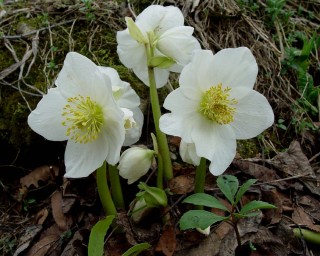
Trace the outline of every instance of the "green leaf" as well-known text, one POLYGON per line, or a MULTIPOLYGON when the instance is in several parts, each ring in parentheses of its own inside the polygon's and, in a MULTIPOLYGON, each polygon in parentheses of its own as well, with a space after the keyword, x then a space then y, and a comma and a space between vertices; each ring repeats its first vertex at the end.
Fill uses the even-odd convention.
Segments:
POLYGON ((88 255, 91 256, 97 256, 104 255, 104 238, 111 224, 115 217, 116 216, 111 215, 109 216, 108 216, 104 219, 97 222, 93 227, 90 234, 88 248, 88 255))
POLYGON ((149 66, 154 67, 161 68, 165 69, 170 67, 176 63, 173 59, 166 56, 155 56, 157 57, 152 57, 150 61, 149 62, 149 66))
POLYGON ((220 210, 228 211, 228 210, 219 200, 212 196, 204 193, 196 193, 189 196, 183 200, 183 203, 190 203, 195 205, 199 205, 213 208, 222 209, 220 210))
POLYGON ((234 205, 234 198, 239 187, 239 183, 238 180, 235 176, 229 175, 220 175, 217 180, 217 184, 220 189, 232 205, 234 205))
POLYGON ((134 256, 139 255, 142 251, 146 250, 152 246, 148 243, 143 243, 135 245, 129 249, 123 254, 121 255, 124 256, 134 256))
POLYGON ((250 179, 245 182, 245 183, 241 185, 237 193, 236 192, 236 197, 235 204, 237 204, 245 193, 249 188, 250 187, 258 180, 256 179, 250 179))
POLYGON ((196 228, 204 229, 217 222, 219 222, 228 219, 228 217, 223 217, 207 211, 201 210, 191 210, 183 214, 180 220, 180 229, 183 230, 189 229, 196 228))
POLYGON ((258 201, 254 200, 255 201, 252 201, 243 206, 241 210, 240 209, 240 214, 245 215, 250 212, 253 211, 261 209, 268 209, 275 208, 277 207, 273 205, 262 201, 258 201))

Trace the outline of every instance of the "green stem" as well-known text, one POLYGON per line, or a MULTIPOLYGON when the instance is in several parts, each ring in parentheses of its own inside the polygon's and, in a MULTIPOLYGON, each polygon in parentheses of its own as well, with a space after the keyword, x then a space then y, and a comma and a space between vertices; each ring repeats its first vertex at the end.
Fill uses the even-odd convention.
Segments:
POLYGON ((163 189, 163 162, 162 158, 160 154, 158 154, 157 159, 158 159, 157 163, 158 165, 157 180, 157 187, 163 189))
POLYGON ((152 108, 153 116, 158 143, 159 150, 159 154, 161 155, 163 162, 164 175, 169 180, 173 178, 172 164, 171 161, 169 149, 167 139, 165 134, 160 130, 159 125, 159 120, 161 116, 161 113, 159 101, 156 84, 154 72, 154 68, 150 67, 148 67, 149 82, 150 90, 150 95, 152 108))
POLYGON ((107 181, 106 171, 107 173, 106 166, 106 162, 104 161, 103 165, 97 169, 96 174, 96 179, 99 196, 103 207, 107 216, 112 215, 116 215, 117 212, 110 193, 107 181))
POLYGON ((195 179, 195 185, 194 192, 197 193, 204 193, 205 180, 206 174, 206 159, 202 157, 200 161, 200 163, 196 170, 195 179))
POLYGON ((112 197, 114 201, 116 208, 120 208, 125 209, 125 205, 123 197, 122 189, 120 181, 119 172, 116 166, 110 165, 108 165, 109 176, 110 182, 111 187, 112 197))

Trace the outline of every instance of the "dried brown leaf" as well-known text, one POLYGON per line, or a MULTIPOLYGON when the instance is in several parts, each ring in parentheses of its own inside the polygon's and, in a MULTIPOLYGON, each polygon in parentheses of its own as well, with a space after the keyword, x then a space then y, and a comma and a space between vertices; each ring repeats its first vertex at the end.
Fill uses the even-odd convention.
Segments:
POLYGON ((179 175, 181 176, 174 177, 174 178, 170 180, 169 185, 170 191, 175 194, 186 194, 192 192, 194 188, 194 175, 179 175))
POLYGON ((298 225, 302 225, 306 226, 310 229, 317 232, 320 232, 320 225, 315 225, 312 219, 309 214, 307 214, 303 208, 299 206, 298 206, 294 208, 294 211, 292 215, 292 220, 298 225))
POLYGON ((63 212, 63 202, 62 193, 59 191, 55 191, 57 192, 54 192, 51 198, 52 214, 55 221, 60 229, 64 231, 68 230, 72 223, 72 218, 71 218, 63 212))
POLYGON ((161 252, 163 255, 168 256, 172 256, 175 250, 176 246, 176 237, 174 227, 171 225, 165 225, 161 236, 155 249, 157 252, 161 252))
POLYGON ((28 174, 20 179, 20 183, 28 188, 32 185, 38 188, 39 186, 38 182, 41 180, 41 181, 46 182, 50 180, 54 180, 57 175, 58 177, 59 169, 57 166, 40 166, 32 171, 28 174))
POLYGON ((44 208, 41 210, 36 214, 35 221, 37 224, 41 224, 42 225, 48 216, 48 210, 45 208, 44 208))

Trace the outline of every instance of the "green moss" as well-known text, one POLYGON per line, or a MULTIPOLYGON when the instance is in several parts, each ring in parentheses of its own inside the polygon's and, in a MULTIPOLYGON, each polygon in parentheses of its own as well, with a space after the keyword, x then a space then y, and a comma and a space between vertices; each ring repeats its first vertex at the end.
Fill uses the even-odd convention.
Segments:
POLYGON ((257 148, 257 143, 256 139, 250 139, 248 140, 238 140, 237 143, 237 151, 241 156, 243 158, 250 158, 254 157, 260 152, 258 146, 257 148))

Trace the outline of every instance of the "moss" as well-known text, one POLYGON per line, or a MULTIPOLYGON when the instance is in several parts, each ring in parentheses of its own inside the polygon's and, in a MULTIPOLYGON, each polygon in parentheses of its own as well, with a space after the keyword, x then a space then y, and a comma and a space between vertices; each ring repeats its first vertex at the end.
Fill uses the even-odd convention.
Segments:
POLYGON ((257 140, 255 139, 250 139, 248 140, 238 140, 237 143, 237 151, 241 156, 243 158, 250 158, 254 157, 259 153, 259 149, 257 146, 257 140))

